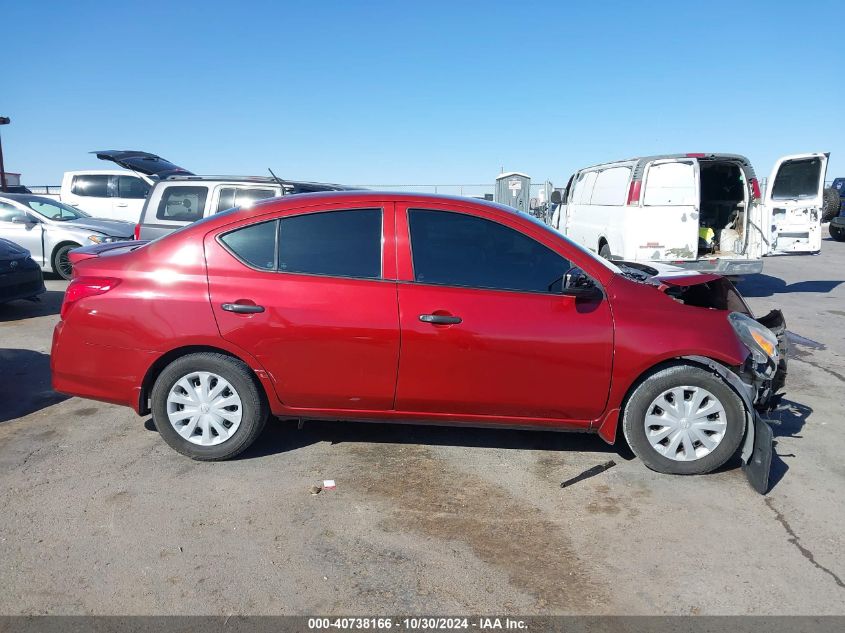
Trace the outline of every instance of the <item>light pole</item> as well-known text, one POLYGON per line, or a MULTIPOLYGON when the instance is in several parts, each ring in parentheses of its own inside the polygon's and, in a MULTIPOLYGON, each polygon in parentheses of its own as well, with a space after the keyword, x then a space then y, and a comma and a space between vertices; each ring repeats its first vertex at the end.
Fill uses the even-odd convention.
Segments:
MULTIPOLYGON (((0 135, 0 192, 6 192, 7 186, 6 176, 5 171, 3 160, 2 147, 2 138, 0 135)), ((0 125, 5 125, 10 123, 10 117, 0 117, 0 125)))

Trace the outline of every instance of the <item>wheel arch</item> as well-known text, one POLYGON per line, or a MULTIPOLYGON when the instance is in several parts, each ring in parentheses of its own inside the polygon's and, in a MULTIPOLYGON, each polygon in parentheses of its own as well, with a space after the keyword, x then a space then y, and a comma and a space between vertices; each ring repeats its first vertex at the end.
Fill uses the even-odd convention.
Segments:
POLYGON ((676 366, 693 366, 715 374, 736 393, 745 408, 748 408, 747 396, 740 392, 736 385, 730 380, 726 380, 720 371, 714 370, 713 364, 717 365, 721 371, 735 373, 732 367, 715 358, 690 355, 684 355, 661 360, 645 369, 629 384, 621 401, 619 407, 613 409, 607 413, 596 431, 608 444, 615 445, 619 439, 621 431, 621 418, 634 391, 652 375, 665 369, 676 366))
POLYGON ((73 240, 65 239, 55 244, 51 250, 48 262, 53 273, 57 273, 55 263, 55 257, 59 249, 60 249, 66 246, 74 246, 79 248, 83 245, 73 240))
POLYGON ((211 345, 193 344, 195 345, 185 345, 172 349, 158 357, 150 366, 142 379, 138 394, 137 411, 140 415, 147 415, 151 412, 150 401, 151 393, 156 380, 163 370, 174 361, 191 354, 200 353, 216 353, 244 363, 250 372, 265 400, 269 403, 273 389, 269 382, 269 378, 263 370, 256 369, 250 361, 229 350, 211 345))

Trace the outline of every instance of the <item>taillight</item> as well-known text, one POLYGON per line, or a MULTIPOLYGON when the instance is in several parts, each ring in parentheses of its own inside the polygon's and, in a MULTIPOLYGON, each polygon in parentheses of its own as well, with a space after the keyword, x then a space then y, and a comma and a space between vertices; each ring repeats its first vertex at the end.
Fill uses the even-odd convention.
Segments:
POLYGON ((78 301, 87 297, 104 294, 115 287, 120 283, 120 279, 107 277, 100 277, 82 276, 73 279, 68 285, 61 308, 60 317, 64 320, 72 305, 78 301))
POLYGON ((139 223, 135 225, 133 235, 135 241, 140 240, 141 225, 139 223))
POLYGON ((630 185, 627 200, 627 205, 630 205, 639 203, 641 188, 642 180, 633 180, 630 185))
POLYGON ((759 184, 757 178, 752 178, 750 182, 751 182, 752 194, 753 199, 759 200, 761 197, 761 192, 759 184))
POLYGON ((689 158, 703 158, 707 155, 704 153, 687 153, 685 156, 689 158))

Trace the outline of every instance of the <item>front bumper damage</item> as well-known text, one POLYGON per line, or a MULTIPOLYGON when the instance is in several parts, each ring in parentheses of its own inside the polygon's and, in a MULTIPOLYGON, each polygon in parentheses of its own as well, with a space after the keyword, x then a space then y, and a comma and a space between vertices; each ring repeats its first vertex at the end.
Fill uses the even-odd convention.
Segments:
POLYGON ((742 467, 752 487, 760 494, 768 493, 770 472, 773 454, 773 434, 771 428, 761 414, 771 411, 777 407, 782 397, 780 390, 785 386, 787 370, 786 324, 781 310, 774 310, 762 317, 755 320, 770 329, 777 336, 780 355, 777 367, 754 367, 750 356, 744 367, 737 373, 710 359, 702 357, 692 357, 698 362, 708 367, 733 387, 743 400, 746 411, 746 431, 741 451, 742 467))

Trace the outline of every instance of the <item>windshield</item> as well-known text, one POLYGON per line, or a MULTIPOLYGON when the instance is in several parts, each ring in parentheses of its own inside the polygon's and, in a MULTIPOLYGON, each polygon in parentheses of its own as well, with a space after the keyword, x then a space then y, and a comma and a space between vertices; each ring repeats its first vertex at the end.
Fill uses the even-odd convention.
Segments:
POLYGON ((822 161, 818 158, 787 161, 780 168, 775 179, 771 197, 775 200, 808 198, 818 196, 819 192, 819 184, 821 175, 822 161))
POLYGON ((559 231, 541 221, 533 216, 526 214, 520 214, 520 217, 524 217, 545 230, 554 234, 557 238, 566 240, 572 246, 594 261, 604 266, 614 273, 618 273, 622 272, 619 268, 610 261, 600 256, 565 236, 559 231))
POLYGON ((86 213, 62 203, 44 198, 35 198, 24 201, 27 206, 40 215, 46 218, 57 221, 67 221, 90 217, 86 213))

